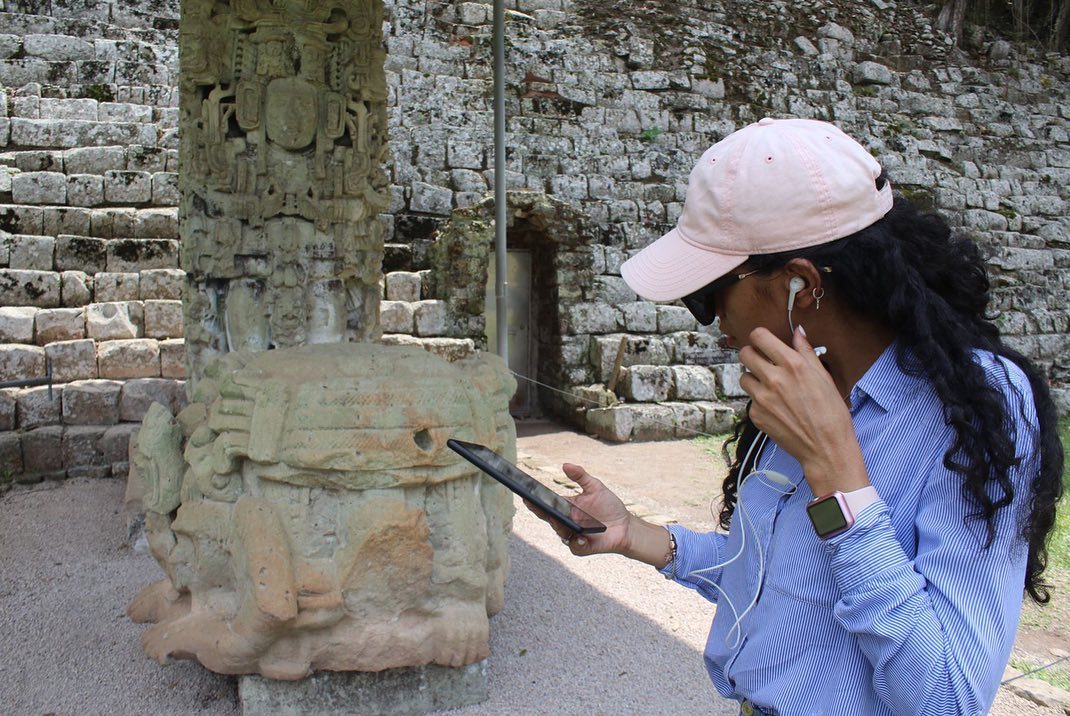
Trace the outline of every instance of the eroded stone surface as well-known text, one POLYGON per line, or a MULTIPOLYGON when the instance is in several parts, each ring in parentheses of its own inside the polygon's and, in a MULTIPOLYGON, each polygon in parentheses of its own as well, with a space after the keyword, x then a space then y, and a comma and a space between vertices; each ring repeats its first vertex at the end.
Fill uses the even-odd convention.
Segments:
POLYGON ((193 402, 175 418, 157 402, 150 406, 132 451, 128 501, 145 509, 150 548, 168 577, 142 591, 128 611, 136 621, 158 622, 143 638, 144 648, 155 659, 192 658, 220 673, 257 673, 273 678, 297 680, 316 670, 367 671, 428 664, 458 666, 479 662, 488 654, 488 617, 502 608, 507 565, 506 538, 513 510, 510 494, 484 477, 445 446, 449 437, 478 441, 515 457, 515 432, 507 408, 516 383, 498 358, 481 354, 450 364, 418 348, 367 344, 332 344, 228 355, 208 368, 194 389, 193 402))
POLYGON ((383 166, 387 151, 386 86, 382 40, 383 8, 379 0, 343 3, 325 0, 296 3, 227 3, 193 0, 182 4, 180 48, 184 58, 180 86, 182 125, 181 238, 188 285, 185 313, 187 346, 194 377, 215 352, 255 351, 317 343, 374 340, 379 336, 379 288, 383 251, 382 226, 376 216, 389 205, 389 186, 383 166))

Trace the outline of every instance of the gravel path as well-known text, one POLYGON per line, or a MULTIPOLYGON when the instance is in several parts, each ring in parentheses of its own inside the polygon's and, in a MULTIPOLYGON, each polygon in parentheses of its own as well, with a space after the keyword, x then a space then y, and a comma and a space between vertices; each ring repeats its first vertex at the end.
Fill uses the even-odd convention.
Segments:
MULTIPOLYGON (((140 651, 139 636, 146 627, 129 622, 124 610, 139 589, 163 575, 152 558, 127 547, 121 505, 123 485, 120 481, 83 479, 12 490, 0 498, 0 713, 13 716, 237 714, 240 710, 235 679, 210 673, 189 661, 159 667, 140 651)), ((737 713, 733 703, 718 699, 702 668, 701 651, 712 614, 711 604, 659 577, 649 569, 614 556, 574 559, 547 528, 520 509, 509 546, 512 563, 504 611, 492 620, 491 655, 488 665, 491 698, 484 704, 448 712, 460 716, 539 714, 702 714, 724 716, 737 713)), ((1063 709, 1043 708, 1004 691, 992 712, 1000 716, 1057 716, 1063 709)), ((528 458, 547 464, 559 464, 558 457, 543 446, 528 458)), ((599 458, 593 446, 584 452, 585 464, 598 475, 599 458)))

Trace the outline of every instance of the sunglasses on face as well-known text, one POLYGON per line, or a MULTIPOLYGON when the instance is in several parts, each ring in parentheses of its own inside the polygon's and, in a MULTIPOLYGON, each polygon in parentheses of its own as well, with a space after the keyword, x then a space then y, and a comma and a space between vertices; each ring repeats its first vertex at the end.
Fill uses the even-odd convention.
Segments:
POLYGON ((692 293, 680 299, 701 325, 711 325, 716 318, 716 297, 717 293, 757 272, 755 269, 754 271, 742 273, 731 273, 721 277, 692 293))

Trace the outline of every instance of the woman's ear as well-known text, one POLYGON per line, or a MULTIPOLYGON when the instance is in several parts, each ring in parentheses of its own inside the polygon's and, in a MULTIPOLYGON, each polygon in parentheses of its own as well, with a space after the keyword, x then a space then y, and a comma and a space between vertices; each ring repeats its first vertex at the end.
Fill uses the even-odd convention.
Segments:
POLYGON ((824 289, 822 285, 823 274, 809 259, 796 258, 789 261, 784 268, 788 283, 787 288, 790 307, 795 308, 807 308, 816 303, 818 294, 823 296, 824 289))

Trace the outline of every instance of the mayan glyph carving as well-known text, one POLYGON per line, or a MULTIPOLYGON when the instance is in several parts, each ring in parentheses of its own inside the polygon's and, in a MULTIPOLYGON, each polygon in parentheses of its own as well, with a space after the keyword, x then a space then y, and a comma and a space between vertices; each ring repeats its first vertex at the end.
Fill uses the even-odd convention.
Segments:
POLYGON ((377 338, 382 229, 375 216, 387 206, 390 191, 383 166, 387 151, 386 96, 381 3, 377 0, 231 0, 190 0, 182 2, 180 104, 182 140, 180 154, 182 264, 187 272, 186 338, 194 380, 204 362, 216 353, 377 338))
POLYGON ((488 654, 488 616, 502 609, 507 562, 506 541, 513 509, 511 495, 445 447, 449 437, 479 441, 515 457, 515 431, 506 407, 516 384, 499 358, 482 354, 451 365, 419 349, 361 344, 334 344, 228 355, 207 368, 190 405, 175 419, 158 404, 149 412, 133 452, 129 498, 143 505, 150 548, 168 576, 140 593, 128 611, 136 621, 157 623, 143 636, 143 646, 153 659, 194 658, 219 673, 257 673, 273 678, 298 679, 316 670, 370 671, 428 664, 459 666, 480 661, 488 654))

